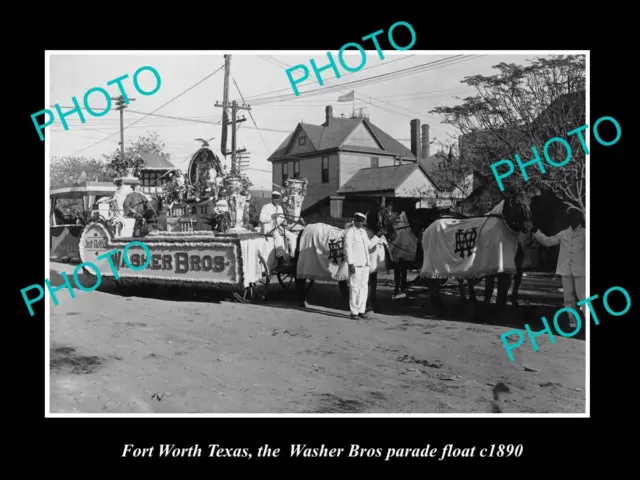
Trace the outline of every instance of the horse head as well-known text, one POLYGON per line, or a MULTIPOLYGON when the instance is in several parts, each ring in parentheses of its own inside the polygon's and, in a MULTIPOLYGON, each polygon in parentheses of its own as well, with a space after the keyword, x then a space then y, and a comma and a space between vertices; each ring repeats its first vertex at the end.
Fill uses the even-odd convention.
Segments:
POLYGON ((513 195, 504 201, 504 205, 502 213, 505 220, 510 229, 518 233, 528 233, 532 226, 531 217, 531 213, 529 205, 529 200, 525 193, 522 192, 515 195, 513 195))

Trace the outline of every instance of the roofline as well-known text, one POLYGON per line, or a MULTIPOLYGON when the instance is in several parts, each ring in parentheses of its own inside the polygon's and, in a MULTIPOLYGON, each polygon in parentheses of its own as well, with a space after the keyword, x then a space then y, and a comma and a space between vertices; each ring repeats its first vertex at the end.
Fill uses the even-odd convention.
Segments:
POLYGON ((49 197, 61 195, 67 193, 114 193, 118 188, 114 185, 107 185, 100 185, 88 186, 84 185, 74 186, 62 186, 55 189, 50 189, 49 197))
POLYGON ((386 189, 368 190, 361 190, 351 191, 339 190, 335 193, 342 195, 358 195, 364 193, 372 193, 389 192, 393 192, 395 197, 395 189, 393 188, 384 188, 386 189))
MULTIPOLYGON (((292 155, 280 155, 276 157, 271 156, 266 160, 270 162, 282 160, 293 159, 300 157, 321 156, 326 153, 349 152, 366 154, 371 155, 384 156, 396 158, 401 156, 403 160, 410 160, 412 164, 417 162, 417 157, 409 157, 402 154, 395 153, 388 151, 373 152, 360 150, 356 147, 346 146, 348 147, 334 147, 327 149, 319 150, 292 155)), ((378 167, 382 169, 386 167, 378 167)))

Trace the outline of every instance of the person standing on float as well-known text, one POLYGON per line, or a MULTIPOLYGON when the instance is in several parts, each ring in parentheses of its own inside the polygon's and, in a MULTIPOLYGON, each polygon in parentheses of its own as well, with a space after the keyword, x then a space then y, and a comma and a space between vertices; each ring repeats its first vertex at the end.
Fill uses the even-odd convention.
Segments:
MULTIPOLYGON (((565 307, 571 308, 577 311, 577 301, 585 299, 585 263, 586 259, 585 240, 585 229, 582 224, 583 220, 582 212, 572 207, 568 211, 570 227, 549 238, 543 234, 534 226, 533 235, 543 246, 548 247, 560 245, 560 249, 557 264, 556 275, 561 276, 565 307)), ((569 313, 569 327, 575 329, 577 325, 575 317, 569 313)))

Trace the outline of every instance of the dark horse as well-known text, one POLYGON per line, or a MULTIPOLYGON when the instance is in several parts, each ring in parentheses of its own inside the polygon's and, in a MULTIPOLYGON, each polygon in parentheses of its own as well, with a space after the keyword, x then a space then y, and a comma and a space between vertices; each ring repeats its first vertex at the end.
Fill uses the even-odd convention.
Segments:
POLYGON ((133 216, 136 218, 136 224, 134 228, 134 236, 139 237, 145 236, 151 231, 160 230, 164 230, 159 223, 159 214, 162 210, 163 206, 163 199, 161 195, 155 194, 147 195, 149 201, 135 206, 138 213, 133 216))
MULTIPOLYGON (((501 216, 511 231, 517 233, 527 233, 531 227, 531 213, 523 193, 505 198, 501 216)), ((498 281, 496 305, 503 312, 506 305, 508 291, 511 285, 512 273, 502 273, 484 277, 486 284, 484 299, 485 306, 489 304, 494 290, 496 276, 498 281)), ((524 257, 524 252, 519 242, 515 259, 516 269, 512 302, 517 306, 517 293, 522 277, 522 268, 524 257)), ((440 295, 440 280, 429 279, 429 290, 431 303, 439 310, 443 304, 440 295)), ((474 305, 476 300, 475 291, 475 284, 479 282, 481 279, 467 279, 470 300, 474 305)), ((463 279, 459 279, 461 297, 464 301, 463 279)))

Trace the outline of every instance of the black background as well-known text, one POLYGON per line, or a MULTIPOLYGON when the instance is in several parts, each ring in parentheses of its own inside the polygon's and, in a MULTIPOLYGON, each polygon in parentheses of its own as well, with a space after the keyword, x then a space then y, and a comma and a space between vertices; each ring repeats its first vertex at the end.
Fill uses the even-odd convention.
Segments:
MULTIPOLYGON (((456 463, 625 463, 635 457, 637 401, 634 392, 639 370, 630 357, 637 342, 631 329, 638 316, 635 304, 624 317, 610 317, 596 300, 601 325, 591 327, 591 419, 509 419, 505 418, 371 419, 356 418, 264 419, 44 419, 45 330, 43 301, 34 306, 37 315, 30 317, 19 289, 43 281, 44 220, 42 199, 46 197, 44 143, 40 141, 29 115, 44 108, 44 51, 70 49, 103 50, 239 50, 244 49, 333 50, 401 20, 413 24, 418 39, 412 50, 557 50, 557 54, 570 49, 590 50, 591 124, 602 116, 613 116, 622 126, 622 139, 612 147, 600 146, 592 137, 590 163, 591 294, 603 294, 610 286, 621 285, 636 299, 635 273, 638 264, 637 189, 637 149, 632 150, 636 143, 637 94, 634 51, 623 48, 632 41, 636 27, 628 28, 599 7, 593 18, 582 18, 575 4, 563 12, 536 4, 536 13, 524 4, 508 15, 488 3, 475 13, 458 4, 408 6, 396 13, 365 3, 356 5, 356 13, 348 13, 330 4, 245 5, 238 13, 218 4, 177 11, 174 3, 168 16, 160 5, 105 5, 96 11, 40 12, 48 20, 34 23, 30 32, 8 46, 15 73, 4 97, 13 103, 5 130, 5 143, 12 153, 5 161, 5 185, 15 185, 15 194, 5 193, 5 247, 11 279, 5 292, 16 313, 5 320, 18 330, 4 341, 20 351, 6 366, 28 384, 5 389, 5 397, 24 411, 19 428, 21 451, 30 457, 26 466, 88 463, 99 469, 110 464, 120 464, 127 469, 136 464, 205 465, 212 476, 221 465, 254 466, 287 462, 304 466, 372 463, 396 467, 405 464, 448 466, 456 460, 398 459, 383 463, 382 459, 288 459, 290 443, 347 447, 353 442, 364 447, 442 447, 449 442, 460 448, 496 444, 523 444, 525 453, 519 458, 465 459, 456 463), (224 447, 258 447, 265 444, 283 449, 280 459, 258 459, 254 450, 252 460, 228 460, 203 458, 179 459, 121 459, 123 445, 129 443, 142 447, 167 443, 182 446, 220 444, 224 447), (629 40, 616 33, 620 31, 628 32, 629 40)), ((612 138, 615 132, 602 129, 602 138, 612 138)), ((382 49, 390 49, 385 35, 380 37, 382 49)), ((409 43, 399 35, 395 39, 400 46, 409 43)), ((15 407, 5 411, 13 418, 15 407)))

